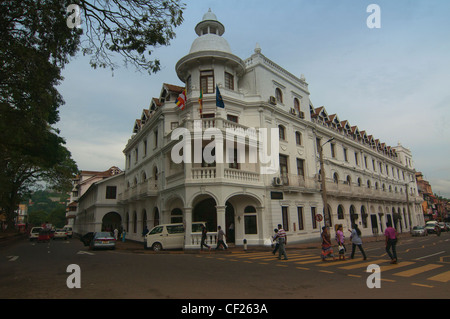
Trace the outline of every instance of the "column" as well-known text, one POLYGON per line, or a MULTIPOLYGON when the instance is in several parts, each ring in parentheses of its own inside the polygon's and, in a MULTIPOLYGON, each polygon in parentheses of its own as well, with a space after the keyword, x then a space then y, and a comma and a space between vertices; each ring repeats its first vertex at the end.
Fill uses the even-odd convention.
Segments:
MULTIPOLYGON (((227 229, 225 220, 225 216, 226 206, 216 206, 217 222, 217 226, 221 226, 222 229, 225 233, 226 235, 227 229)), ((226 242, 226 238, 224 238, 225 243, 226 242)))
POLYGON ((184 247, 185 249, 194 248, 192 242, 192 208, 190 207, 185 207, 184 210, 184 215, 185 235, 185 240, 184 247))

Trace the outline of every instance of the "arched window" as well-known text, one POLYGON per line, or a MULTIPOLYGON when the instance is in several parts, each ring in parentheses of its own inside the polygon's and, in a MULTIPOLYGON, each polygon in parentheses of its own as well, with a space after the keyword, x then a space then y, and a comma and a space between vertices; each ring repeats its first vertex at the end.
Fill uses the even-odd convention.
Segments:
POLYGON ((300 111, 300 102, 298 98, 294 98, 294 108, 297 112, 298 114, 300 111))
POLYGON ((333 176, 333 182, 337 184, 339 183, 339 177, 337 173, 334 173, 333 176))
POLYGON ((339 205, 338 208, 337 212, 338 218, 339 219, 344 219, 344 209, 342 205, 339 205))
POLYGON ((136 233, 137 231, 137 215, 136 211, 134 211, 133 216, 133 232, 136 233))
POLYGON ((351 184, 351 179, 350 175, 347 175, 346 180, 346 184, 350 186, 351 184))
POLYGON ((368 227, 367 219, 368 215, 366 212, 365 206, 361 206, 361 214, 363 227, 366 228, 368 227))
POLYGON ((362 179, 360 178, 358 178, 357 183, 358 183, 358 187, 361 187, 362 185, 362 179))
POLYGON ((142 231, 144 231, 144 230, 147 225, 147 213, 145 209, 143 209, 142 214, 142 231))
POLYGON ((276 87, 275 94, 277 102, 282 104, 283 102, 283 98, 281 89, 277 88, 276 87))
POLYGON ((160 215, 159 217, 159 211, 157 207, 155 207, 153 217, 154 222, 154 226, 158 226, 159 224, 160 215))

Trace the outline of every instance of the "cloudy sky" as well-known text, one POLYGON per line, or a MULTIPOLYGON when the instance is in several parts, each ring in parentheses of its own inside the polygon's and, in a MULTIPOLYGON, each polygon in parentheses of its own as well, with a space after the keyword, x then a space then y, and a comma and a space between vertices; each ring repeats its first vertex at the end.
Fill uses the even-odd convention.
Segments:
POLYGON ((57 125, 80 169, 85 170, 105 170, 114 165, 123 169, 125 161, 122 151, 131 135, 135 119, 140 117, 143 108, 148 108, 152 97, 158 97, 163 82, 183 86, 175 73, 175 63, 188 53, 192 43, 197 36, 193 29, 210 7, 225 27, 224 37, 230 45, 233 53, 243 59, 249 58, 258 42, 264 55, 295 75, 304 74, 309 85, 310 97, 315 107, 324 106, 329 114, 338 114, 340 120, 346 120, 389 145, 396 146, 399 142, 412 151, 415 168, 423 173, 435 192, 450 199, 450 64, 450 0, 339 0, 226 0, 185 0, 184 23, 176 29, 177 36, 168 47, 156 48, 153 56, 161 60, 162 70, 153 76, 123 67, 114 71, 89 68, 89 58, 78 55, 64 70, 65 79, 59 89, 66 103, 60 110, 60 121, 57 125), (367 28, 367 18, 372 14, 366 10, 370 4, 377 4, 381 10, 381 28, 367 28))

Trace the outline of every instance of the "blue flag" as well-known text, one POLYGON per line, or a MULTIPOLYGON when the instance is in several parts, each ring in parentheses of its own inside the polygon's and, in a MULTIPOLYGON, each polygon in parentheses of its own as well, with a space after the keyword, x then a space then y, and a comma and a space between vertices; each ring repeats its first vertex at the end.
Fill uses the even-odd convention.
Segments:
POLYGON ((225 106, 221 95, 219 89, 217 85, 216 86, 216 106, 222 108, 226 107, 225 106))

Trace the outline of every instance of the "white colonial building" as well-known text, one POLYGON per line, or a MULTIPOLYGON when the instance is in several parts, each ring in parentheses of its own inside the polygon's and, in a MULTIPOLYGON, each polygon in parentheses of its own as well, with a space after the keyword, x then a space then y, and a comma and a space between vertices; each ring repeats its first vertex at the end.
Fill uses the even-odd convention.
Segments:
MULTIPOLYGON (((184 86, 163 84, 159 98, 153 98, 149 109, 145 109, 135 123, 133 133, 124 150, 126 159, 123 189, 119 191, 117 204, 123 226, 127 231, 127 238, 142 241, 142 229, 163 223, 182 222, 186 225, 185 248, 199 247, 199 238, 191 234, 191 221, 206 221, 211 235, 221 226, 226 232, 230 241, 242 246, 244 239, 251 245, 263 245, 270 239, 277 224, 282 224, 288 233, 288 242, 305 241, 318 238, 324 222, 331 226, 342 223, 346 229, 357 222, 364 235, 381 234, 387 221, 392 220, 398 229, 404 231, 423 222, 414 175, 411 152, 402 146, 390 147, 334 115, 328 115, 324 108, 314 108, 310 100, 310 93, 304 76, 297 77, 263 55, 259 46, 248 59, 243 60, 233 54, 227 41, 222 36, 226 29, 210 10, 194 28, 198 37, 194 40, 188 54, 179 60, 175 69, 184 86), (259 158, 255 163, 250 155, 255 145, 249 135, 244 141, 238 139, 226 144, 226 129, 239 129, 248 133, 249 128, 268 131, 268 142, 277 137, 278 149, 269 146, 268 154, 276 154, 276 172, 267 171, 259 158), (207 129, 213 129, 215 141, 219 131, 224 138, 223 146, 214 150, 216 155, 231 154, 230 160, 210 162, 201 156, 211 142, 211 137, 206 137, 207 129), (184 162, 176 163, 172 150, 180 145, 180 141, 188 142, 191 149, 184 148, 176 154, 188 157, 184 162), (186 107, 183 111, 175 105, 176 99, 185 88, 187 97, 186 107), (216 106, 216 86, 220 91, 225 107, 220 109, 216 106), (316 216, 323 213, 325 200, 328 208, 324 221, 316 216), (323 148, 323 175, 320 169, 320 148, 323 148), (175 138, 172 134, 181 130, 189 133, 175 138), (202 91, 203 107, 200 114, 199 99, 202 91)), ((270 165, 274 163, 272 155, 270 165)))

